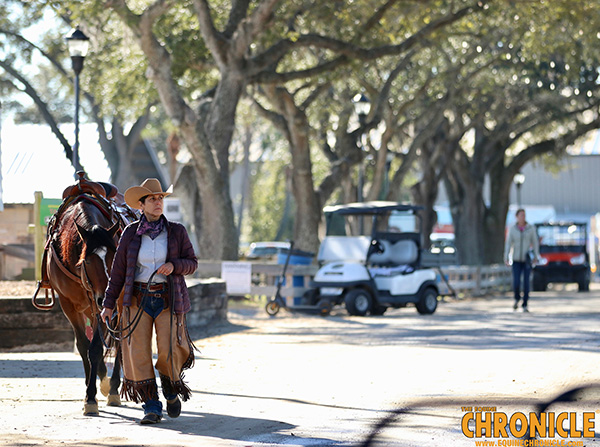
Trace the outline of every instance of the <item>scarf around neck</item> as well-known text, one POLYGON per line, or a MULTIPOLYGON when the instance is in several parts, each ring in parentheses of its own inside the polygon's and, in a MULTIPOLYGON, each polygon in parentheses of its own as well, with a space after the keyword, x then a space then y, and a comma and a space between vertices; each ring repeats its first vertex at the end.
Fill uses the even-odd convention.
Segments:
POLYGON ((145 234, 149 236, 153 240, 163 231, 164 227, 164 223, 162 217, 156 221, 152 222, 148 221, 145 215, 142 215, 136 234, 141 236, 145 234))

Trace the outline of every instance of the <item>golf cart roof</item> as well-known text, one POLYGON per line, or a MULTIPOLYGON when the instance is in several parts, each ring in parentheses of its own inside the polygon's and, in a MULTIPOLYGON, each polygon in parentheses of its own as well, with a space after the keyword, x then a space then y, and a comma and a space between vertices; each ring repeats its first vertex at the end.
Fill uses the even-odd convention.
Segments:
POLYGON ((411 205, 388 201, 371 201, 369 202, 362 202, 328 206, 323 209, 324 213, 329 213, 343 215, 372 215, 383 214, 392 211, 417 211, 424 208, 420 206, 411 205))

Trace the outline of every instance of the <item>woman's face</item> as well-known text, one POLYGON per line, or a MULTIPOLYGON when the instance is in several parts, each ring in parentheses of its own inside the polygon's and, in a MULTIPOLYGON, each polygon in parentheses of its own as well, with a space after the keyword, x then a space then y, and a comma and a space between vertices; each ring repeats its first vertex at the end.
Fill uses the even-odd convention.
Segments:
POLYGON ((525 211, 520 211, 517 215, 517 221, 519 224, 520 225, 524 225, 524 224, 526 220, 525 211))
POLYGON ((160 218, 163 212, 164 199, 164 195, 160 194, 153 195, 147 196, 144 202, 140 201, 140 208, 146 217, 150 221, 154 221, 160 218))

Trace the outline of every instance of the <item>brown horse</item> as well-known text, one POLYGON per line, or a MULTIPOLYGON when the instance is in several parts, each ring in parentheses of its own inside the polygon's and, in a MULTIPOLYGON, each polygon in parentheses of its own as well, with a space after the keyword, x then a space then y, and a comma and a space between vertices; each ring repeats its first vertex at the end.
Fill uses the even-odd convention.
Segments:
POLYGON ((95 195, 82 193, 76 197, 68 197, 59 210, 51 227, 44 265, 51 288, 57 293, 61 307, 74 330, 77 349, 83 361, 87 387, 84 408, 84 415, 98 415, 96 377, 100 377, 102 393, 108 397, 108 405, 115 406, 121 405, 118 390, 120 383, 120 358, 116 358, 112 377, 108 380, 106 363, 104 362, 102 333, 99 326, 99 313, 116 249, 117 240, 115 235, 122 225, 120 217, 113 212, 106 200, 95 195))

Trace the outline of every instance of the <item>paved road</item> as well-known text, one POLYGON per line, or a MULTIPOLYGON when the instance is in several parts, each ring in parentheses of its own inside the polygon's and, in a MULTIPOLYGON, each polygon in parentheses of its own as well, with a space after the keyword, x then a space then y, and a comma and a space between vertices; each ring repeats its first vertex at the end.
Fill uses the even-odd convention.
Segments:
MULTIPOLYGON (((379 445, 402 446, 472 446, 477 445, 461 433, 462 406, 494 406, 510 415, 516 411, 529 412, 532 404, 577 385, 600 383, 600 287, 595 285, 590 293, 579 293, 568 287, 533 296, 529 313, 513 312, 509 296, 441 303, 433 316, 419 316, 413 308, 392 310, 382 317, 348 317, 342 309, 325 318, 284 313, 271 319, 261 309, 242 307, 230 310, 230 323, 193 334, 202 353, 197 356, 196 364, 186 377, 194 393, 177 420, 166 418, 157 426, 140 426, 137 422, 142 415, 140 407, 130 402, 119 408, 106 407, 102 399, 100 417, 84 417, 81 412, 84 389, 82 367, 77 356, 69 352, 0 352, 0 445, 7 446, 308 446, 357 446, 389 409, 412 407, 409 415, 380 431, 379 445)), ((564 405, 568 411, 580 413, 583 409, 600 410, 600 398, 564 405)), ((586 445, 596 445, 596 439, 586 439, 586 445)))

